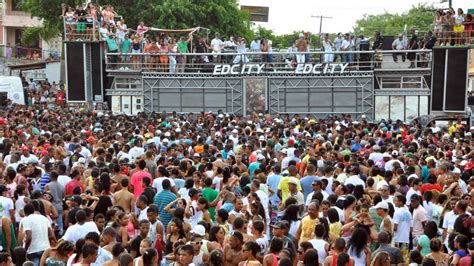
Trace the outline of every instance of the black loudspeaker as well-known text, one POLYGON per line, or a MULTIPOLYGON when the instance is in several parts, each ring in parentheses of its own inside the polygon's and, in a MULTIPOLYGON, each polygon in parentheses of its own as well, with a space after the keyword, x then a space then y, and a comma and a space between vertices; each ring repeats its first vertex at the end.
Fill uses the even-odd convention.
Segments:
POLYGON ((66 53, 66 57, 67 89, 67 101, 72 102, 82 102, 86 101, 85 75, 84 74, 84 43, 78 42, 65 42, 66 53))
POLYGON ((432 77, 431 106, 431 110, 436 111, 443 111, 444 86, 445 80, 445 73, 446 53, 447 49, 441 49, 436 48, 432 50, 433 52, 433 58, 432 77))
POLYGON ((444 105, 444 111, 457 111, 461 112, 465 111, 467 92, 466 94, 467 86, 467 77, 468 57, 469 49, 459 48, 454 49, 448 49, 448 55, 446 85, 446 89, 444 105))
POLYGON ((103 68, 102 59, 101 43, 91 43, 91 62, 92 86, 93 98, 91 99, 95 100, 95 96, 100 95, 103 101, 103 75, 102 66, 103 68))
POLYGON ((392 50, 392 43, 393 43, 395 39, 394 40, 394 36, 383 36, 383 48, 381 49, 386 50, 392 50))
POLYGON ((466 107, 467 74, 468 66, 469 49, 465 48, 435 48, 433 51, 433 56, 431 105, 431 110, 434 111, 457 112, 464 112, 466 107))
POLYGON ((474 106, 474 96, 469 96, 468 99, 468 105, 470 106, 474 106))

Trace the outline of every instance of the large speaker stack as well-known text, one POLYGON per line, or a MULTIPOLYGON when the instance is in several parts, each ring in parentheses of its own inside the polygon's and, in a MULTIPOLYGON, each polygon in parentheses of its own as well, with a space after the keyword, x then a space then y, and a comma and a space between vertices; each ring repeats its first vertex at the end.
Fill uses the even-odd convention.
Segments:
POLYGON ((431 99, 431 111, 451 112, 460 113, 466 111, 468 80, 469 48, 460 48, 454 47, 452 48, 446 47, 433 48, 432 86, 431 99))
POLYGON ((104 50, 104 44, 100 42, 89 42, 69 41, 65 43, 65 54, 67 89, 67 101, 73 103, 89 103, 105 101, 104 96, 104 86, 107 82, 105 70, 104 50))

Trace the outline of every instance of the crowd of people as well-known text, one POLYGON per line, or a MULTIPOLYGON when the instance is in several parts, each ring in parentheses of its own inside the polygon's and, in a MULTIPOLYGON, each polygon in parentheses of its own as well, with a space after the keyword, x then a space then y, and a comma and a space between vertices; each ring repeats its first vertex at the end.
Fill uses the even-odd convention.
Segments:
POLYGON ((457 12, 455 12, 454 8, 450 8, 446 10, 441 9, 436 11, 433 23, 433 30, 436 36, 439 40, 439 46, 449 46, 453 45, 457 46, 462 45, 470 45, 472 42, 472 28, 474 23, 473 19, 472 14, 465 14, 462 8, 458 8, 457 12))
POLYGON ((0 114, 0 162, 1 265, 61 265, 240 265, 327 265, 472 265, 474 254, 473 232, 474 174, 473 129, 459 121, 451 122, 445 127, 434 122, 425 127, 416 122, 382 121, 375 123, 345 115, 321 120, 308 117, 283 117, 257 113, 248 118, 219 111, 193 114, 162 113, 142 114, 133 117, 65 108, 48 109, 36 103, 26 107, 15 106, 0 114))

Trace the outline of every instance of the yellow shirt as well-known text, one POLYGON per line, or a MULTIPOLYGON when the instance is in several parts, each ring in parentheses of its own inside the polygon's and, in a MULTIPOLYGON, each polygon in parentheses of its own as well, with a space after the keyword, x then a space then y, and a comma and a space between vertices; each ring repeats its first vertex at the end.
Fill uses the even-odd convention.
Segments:
POLYGON ((299 239, 299 243, 306 241, 308 241, 313 238, 314 234, 315 227, 318 221, 318 218, 313 219, 308 215, 309 216, 305 216, 301 221, 301 234, 299 239))
POLYGON ((339 238, 341 235, 342 224, 338 221, 339 222, 332 223, 329 225, 330 233, 332 233, 335 237, 339 238))
MULTIPOLYGON (((282 202, 284 202, 290 195, 290 193, 288 183, 291 177, 290 176, 286 176, 281 178, 279 183, 278 186, 278 190, 281 190, 282 202)), ((298 178, 298 183, 297 187, 298 191, 302 191, 302 189, 298 178)))

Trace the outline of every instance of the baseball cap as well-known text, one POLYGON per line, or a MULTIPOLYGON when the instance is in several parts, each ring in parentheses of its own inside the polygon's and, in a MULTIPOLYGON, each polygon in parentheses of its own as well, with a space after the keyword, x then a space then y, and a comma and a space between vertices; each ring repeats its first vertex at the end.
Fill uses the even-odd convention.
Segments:
POLYGON ((392 154, 391 152, 392 156, 398 156, 398 151, 394 150, 393 152, 392 150, 392 154))
POLYGON ((71 197, 71 201, 77 202, 78 204, 82 204, 82 198, 78 195, 74 195, 71 197))
POLYGON ((86 162, 85 158, 83 157, 82 157, 78 159, 78 163, 85 164, 86 162))
POLYGON ((291 177, 288 182, 288 184, 291 184, 298 185, 298 179, 294 178, 296 177, 291 177))
POLYGON ((410 199, 411 201, 415 200, 420 201, 421 199, 419 195, 417 194, 413 194, 410 199))
POLYGON ((188 193, 189 197, 192 197, 198 194, 198 190, 194 188, 191 188, 188 193))
POLYGON ((288 223, 285 221, 280 221, 278 222, 271 226, 271 227, 279 229, 288 229, 288 223))
POLYGON ((199 225, 194 226, 194 228, 190 231, 193 235, 194 234, 198 235, 202 237, 205 236, 206 233, 205 228, 203 225, 197 224, 199 225))
POLYGON ((388 204, 387 203, 382 201, 383 202, 379 202, 376 206, 375 205, 376 209, 383 209, 388 210, 389 208, 388 204))
POLYGON ((256 157, 257 161, 261 161, 265 159, 265 158, 262 154, 258 154, 256 157))

